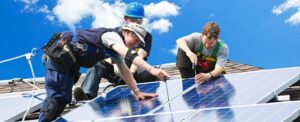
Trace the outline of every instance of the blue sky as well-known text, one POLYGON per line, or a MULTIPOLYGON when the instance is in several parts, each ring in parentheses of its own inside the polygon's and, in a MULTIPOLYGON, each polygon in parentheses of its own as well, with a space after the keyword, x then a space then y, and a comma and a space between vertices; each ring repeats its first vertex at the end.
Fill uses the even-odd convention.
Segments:
MULTIPOLYGON (((153 44, 149 63, 153 65, 171 62, 175 62, 175 56, 172 52, 176 45, 175 40, 182 36, 195 32, 199 32, 205 23, 211 21, 217 22, 221 28, 221 33, 220 38, 226 42, 230 49, 230 55, 229 60, 261 67, 269 69, 274 68, 292 67, 300 65, 299 47, 300 43, 300 29, 299 25, 300 21, 300 0, 270 0, 266 1, 256 0, 226 0, 183 0, 173 1, 145 0, 141 2, 145 5, 147 17, 144 24, 153 34, 153 44)), ((1 17, 0 22, 1 26, 0 31, 1 32, 0 61, 9 58, 24 54, 30 52, 33 47, 39 48, 45 43, 54 32, 67 31, 71 29, 79 29, 106 26, 115 26, 122 23, 122 12, 126 4, 130 2, 129 0, 116 2, 111 0, 106 1, 92 0, 56 0, 45 1, 33 0, 2 0, 0 10, 1 17)), ((26 78, 31 77, 30 70, 25 58, 9 62, 0 65, 0 79, 9 79, 17 77, 26 78)), ((41 62, 41 51, 34 57, 32 61, 36 76, 43 77, 45 70, 41 62)))

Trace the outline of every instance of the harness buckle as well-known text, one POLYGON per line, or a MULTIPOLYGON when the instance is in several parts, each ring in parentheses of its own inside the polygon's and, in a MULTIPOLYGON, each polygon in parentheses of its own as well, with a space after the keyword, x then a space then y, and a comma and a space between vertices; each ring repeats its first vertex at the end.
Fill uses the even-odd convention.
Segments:
POLYGON ((87 44, 77 43, 76 42, 76 47, 80 49, 85 52, 88 50, 88 45, 87 44))

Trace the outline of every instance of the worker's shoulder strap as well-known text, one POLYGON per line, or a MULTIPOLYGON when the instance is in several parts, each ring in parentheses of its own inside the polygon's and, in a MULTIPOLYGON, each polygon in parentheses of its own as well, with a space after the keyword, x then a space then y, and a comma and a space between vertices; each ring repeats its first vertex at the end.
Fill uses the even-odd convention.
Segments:
POLYGON ((120 28, 121 27, 118 27, 114 28, 99 28, 103 30, 102 31, 100 35, 100 38, 104 33, 109 32, 114 32, 118 34, 122 39, 123 40, 124 40, 124 36, 121 31, 120 28))
POLYGON ((223 46, 224 42, 225 41, 219 40, 218 40, 217 44, 212 53, 212 57, 216 57, 218 52, 219 52, 220 48, 223 46))
MULTIPOLYGON (((223 46, 224 42, 225 41, 219 40, 218 39, 216 47, 214 48, 211 56, 214 57, 216 57, 218 52, 219 52, 220 48, 223 46)), ((196 51, 200 51, 198 52, 202 53, 204 47, 202 41, 199 45, 199 46, 196 51)))
POLYGON ((202 53, 203 49, 203 43, 201 42, 200 41, 199 46, 196 50, 198 52, 202 53))
POLYGON ((103 45, 102 38, 101 39, 102 35, 108 32, 116 32, 122 39, 123 40, 124 40, 124 36, 123 35, 119 30, 118 28, 97 28, 92 30, 90 31, 92 31, 96 34, 97 34, 99 38, 98 39, 97 41, 89 41, 89 42, 94 44, 95 45, 97 46, 95 47, 102 48, 107 48, 103 45))

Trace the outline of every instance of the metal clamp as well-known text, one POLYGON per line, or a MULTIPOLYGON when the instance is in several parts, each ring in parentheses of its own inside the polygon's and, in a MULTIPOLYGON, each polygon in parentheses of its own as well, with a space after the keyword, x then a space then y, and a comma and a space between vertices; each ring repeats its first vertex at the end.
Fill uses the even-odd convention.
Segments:
POLYGON ((35 48, 34 47, 31 51, 31 56, 35 56, 37 52, 37 49, 35 48))

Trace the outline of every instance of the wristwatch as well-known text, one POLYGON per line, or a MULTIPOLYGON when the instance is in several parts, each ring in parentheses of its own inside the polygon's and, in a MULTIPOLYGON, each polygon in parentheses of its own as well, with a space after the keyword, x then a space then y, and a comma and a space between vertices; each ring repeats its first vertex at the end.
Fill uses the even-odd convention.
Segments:
POLYGON ((211 72, 207 73, 210 75, 210 78, 214 78, 214 77, 211 72))
POLYGON ((133 91, 132 89, 133 93, 139 92, 139 89, 138 88, 134 90, 133 91))

